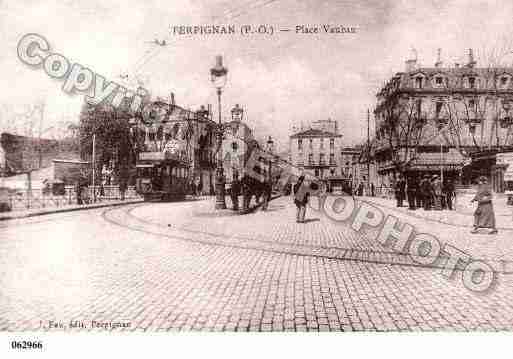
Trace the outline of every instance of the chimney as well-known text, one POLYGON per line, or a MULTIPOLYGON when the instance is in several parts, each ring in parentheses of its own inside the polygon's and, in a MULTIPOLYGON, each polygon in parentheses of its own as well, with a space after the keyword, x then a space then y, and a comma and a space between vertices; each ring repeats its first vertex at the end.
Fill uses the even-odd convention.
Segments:
POLYGON ((170 94, 170 104, 174 106, 175 105, 175 101, 174 94, 172 91, 170 94))
POLYGON ((405 68, 405 72, 411 72, 415 70, 417 65, 417 51, 412 47, 410 51, 410 54, 408 60, 405 61, 406 66, 405 68))
POLYGON ((208 106, 208 115, 209 119, 212 119, 212 104, 209 103, 208 106))
POLYGON ((474 60, 473 51, 470 47, 469 49, 468 56, 468 60, 467 67, 472 68, 476 65, 476 61, 474 60))
POLYGON ((437 61, 435 63, 435 67, 437 68, 441 68, 443 65, 443 63, 441 59, 441 48, 438 48, 437 53, 437 61))

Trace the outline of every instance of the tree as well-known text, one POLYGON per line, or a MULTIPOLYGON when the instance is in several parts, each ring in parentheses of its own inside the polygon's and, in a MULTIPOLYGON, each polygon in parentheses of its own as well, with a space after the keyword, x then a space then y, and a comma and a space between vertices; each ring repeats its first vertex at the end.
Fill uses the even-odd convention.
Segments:
POLYGON ((422 111, 422 104, 421 99, 408 95, 402 95, 394 94, 382 105, 381 114, 383 117, 383 124, 377 135, 379 140, 383 141, 388 147, 387 156, 397 170, 401 173, 405 172, 417 156, 417 149, 423 139, 423 132, 427 122, 427 114, 422 111))
POLYGON ((130 140, 130 129, 129 120, 132 114, 122 108, 118 109, 108 105, 100 105, 94 106, 85 102, 80 113, 79 131, 80 155, 82 159, 92 161, 93 145, 93 135, 95 135, 96 153, 96 157, 95 161, 96 166, 95 171, 98 177, 95 181, 99 180, 103 166, 108 166, 113 165, 113 169, 117 179, 119 180, 120 176, 127 177, 122 179, 128 181, 129 172, 123 169, 132 167, 135 163, 135 159, 133 155, 134 147, 130 140))

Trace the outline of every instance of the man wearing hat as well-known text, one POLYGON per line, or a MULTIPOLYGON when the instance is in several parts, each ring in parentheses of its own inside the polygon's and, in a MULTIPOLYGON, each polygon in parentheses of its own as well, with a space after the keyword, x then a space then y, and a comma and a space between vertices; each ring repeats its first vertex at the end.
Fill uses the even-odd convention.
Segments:
POLYGON ((407 177, 407 198, 410 210, 415 210, 416 208, 416 199, 418 188, 418 183, 415 176, 411 175, 407 177))
POLYGON ((429 176, 428 175, 424 175, 419 187, 420 187, 420 192, 422 200, 424 210, 430 210, 431 208, 431 193, 432 189, 431 188, 431 184, 429 180, 429 176))
POLYGON ((434 199, 434 209, 437 210, 442 210, 442 202, 441 204, 442 198, 442 184, 440 180, 437 175, 433 175, 432 180, 432 188, 434 199))
POLYGON ((401 207, 403 206, 403 202, 406 196, 406 191, 405 193, 406 186, 406 182, 401 174, 400 176, 399 174, 399 178, 396 183, 395 188, 395 194, 397 202, 397 207, 401 207))

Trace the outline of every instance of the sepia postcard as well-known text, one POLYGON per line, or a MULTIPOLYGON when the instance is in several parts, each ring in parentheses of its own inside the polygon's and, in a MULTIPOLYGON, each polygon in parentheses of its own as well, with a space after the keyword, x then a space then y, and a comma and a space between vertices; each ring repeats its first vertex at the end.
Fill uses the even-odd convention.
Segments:
POLYGON ((3 83, 0 93, 0 333, 5 334, 7 353, 44 351, 46 335, 145 333, 268 332, 308 336, 309 332, 359 332, 414 333, 421 337, 433 334, 511 332, 513 320, 513 3, 506 0, 239 0, 110 1, 0 0, 0 77, 3 83))

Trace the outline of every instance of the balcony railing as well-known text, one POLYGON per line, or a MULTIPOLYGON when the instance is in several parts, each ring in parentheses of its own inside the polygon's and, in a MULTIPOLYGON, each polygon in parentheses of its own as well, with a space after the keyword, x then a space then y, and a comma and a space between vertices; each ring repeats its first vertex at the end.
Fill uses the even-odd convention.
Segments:
POLYGON ((465 122, 468 124, 481 124, 483 121, 483 119, 478 117, 473 117, 465 119, 465 122))

